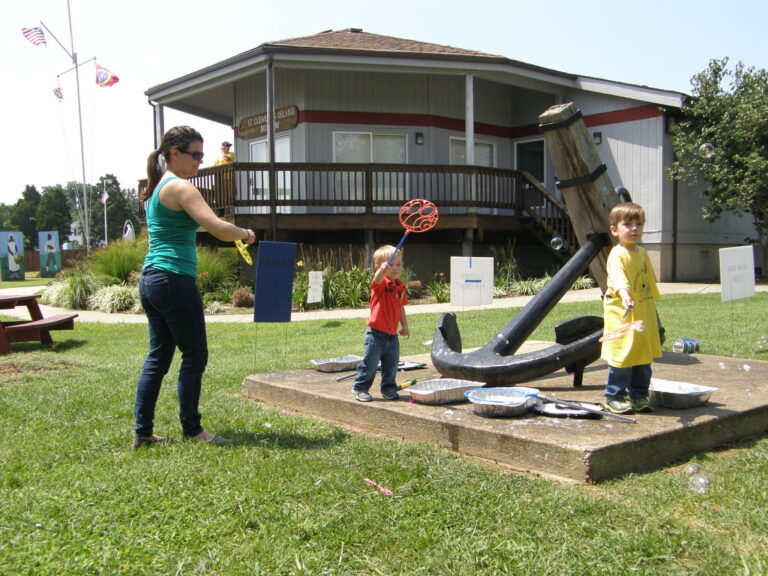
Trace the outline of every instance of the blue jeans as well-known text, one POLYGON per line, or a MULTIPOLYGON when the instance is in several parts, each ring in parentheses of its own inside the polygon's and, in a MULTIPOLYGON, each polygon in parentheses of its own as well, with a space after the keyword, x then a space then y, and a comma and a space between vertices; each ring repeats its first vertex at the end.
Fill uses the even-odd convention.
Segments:
POLYGON ((616 396, 623 396, 626 391, 631 399, 647 398, 652 371, 651 364, 646 364, 623 368, 616 368, 609 366, 608 375, 608 379, 605 391, 605 396, 609 397, 616 396))
POLYGON ((397 392, 396 376, 399 360, 399 340, 397 335, 392 335, 370 328, 366 330, 364 341, 364 357, 358 366, 352 390, 367 392, 371 387, 375 377, 379 362, 381 362, 381 392, 388 395, 397 392))
POLYGON ((207 365, 208 353, 204 313, 201 296, 196 285, 195 278, 148 268, 143 271, 139 286, 140 299, 148 319, 149 337, 149 350, 138 382, 134 409, 135 423, 134 429, 137 436, 146 437, 152 435, 155 408, 163 379, 169 369, 177 346, 181 352, 182 358, 177 384, 180 420, 184 436, 191 437, 202 432, 201 415, 198 410, 201 388, 202 376, 207 365))

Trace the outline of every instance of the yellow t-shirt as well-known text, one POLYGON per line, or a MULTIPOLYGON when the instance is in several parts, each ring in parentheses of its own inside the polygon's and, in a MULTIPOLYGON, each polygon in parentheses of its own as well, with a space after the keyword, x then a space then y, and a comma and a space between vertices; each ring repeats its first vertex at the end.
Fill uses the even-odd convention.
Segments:
POLYGON ((627 288, 635 303, 633 310, 627 315, 626 322, 644 320, 644 332, 629 331, 624 337, 603 343, 601 356, 611 367, 624 368, 651 363, 653 359, 662 355, 655 301, 660 299, 652 267, 646 251, 638 246, 635 252, 618 245, 611 250, 607 262, 607 289, 604 299, 604 316, 605 322, 604 333, 610 332, 618 328, 626 311, 618 292, 622 288, 627 288))
POLYGON ((214 166, 224 165, 234 163, 234 152, 229 152, 225 155, 221 155, 216 158, 214 162, 214 166))

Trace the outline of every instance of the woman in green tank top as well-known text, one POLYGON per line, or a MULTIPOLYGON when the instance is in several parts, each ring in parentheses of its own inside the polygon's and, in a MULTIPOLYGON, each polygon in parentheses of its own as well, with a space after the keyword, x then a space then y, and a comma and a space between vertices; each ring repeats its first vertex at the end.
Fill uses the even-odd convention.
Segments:
POLYGON ((208 353, 204 313, 201 296, 196 286, 197 264, 195 246, 197 230, 200 226, 221 241, 241 240, 251 245, 255 240, 254 230, 241 228, 216 216, 197 188, 186 179, 196 175, 203 159, 203 139, 199 132, 187 126, 171 128, 163 137, 160 147, 149 155, 147 167, 148 180, 147 193, 145 197, 149 246, 139 286, 141 302, 148 319, 149 349, 138 381, 134 410, 135 420, 133 449, 163 442, 164 438, 154 434, 154 413, 163 378, 168 371, 176 349, 181 351, 182 359, 177 382, 179 413, 183 435, 187 439, 220 445, 228 441, 203 429, 199 410, 202 376, 207 365, 208 353))

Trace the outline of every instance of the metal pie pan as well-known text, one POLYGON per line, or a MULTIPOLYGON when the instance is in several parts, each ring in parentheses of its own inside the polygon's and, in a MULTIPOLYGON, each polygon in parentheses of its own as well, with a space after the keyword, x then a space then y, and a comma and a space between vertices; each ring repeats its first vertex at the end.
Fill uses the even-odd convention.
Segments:
POLYGON ((345 356, 326 359, 314 360, 310 360, 313 365, 315 370, 322 372, 338 372, 352 370, 356 369, 363 357, 355 355, 347 355, 345 356))
POLYGON ((467 398, 463 397, 465 392, 483 386, 481 382, 447 378, 445 379, 435 379, 418 382, 408 387, 404 391, 409 393, 415 402, 426 404, 443 404, 465 402, 467 398))
POLYGON ((718 388, 711 387, 688 383, 651 378, 649 390, 649 399, 654 405, 674 409, 683 409, 703 406, 708 402, 712 395, 718 388))
POLYGON ((486 417, 511 417, 521 415, 531 410, 537 401, 536 395, 541 391, 535 388, 519 387, 512 388, 483 388, 466 391, 464 395, 472 403, 475 414, 486 417))

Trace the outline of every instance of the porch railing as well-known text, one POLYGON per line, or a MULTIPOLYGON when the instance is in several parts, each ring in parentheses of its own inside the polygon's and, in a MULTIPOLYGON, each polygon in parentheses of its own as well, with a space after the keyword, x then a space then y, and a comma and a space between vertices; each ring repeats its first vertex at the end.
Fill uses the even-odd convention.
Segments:
MULTIPOLYGON (((466 166, 381 164, 298 163, 235 163, 229 165, 202 169, 190 180, 213 208, 233 215, 262 214, 362 214, 393 213, 408 199, 425 198, 434 202, 442 212, 457 214, 473 212, 495 215, 513 215, 529 221, 531 231, 547 244, 554 237, 562 238, 564 251, 572 253, 577 247, 575 235, 563 203, 552 195, 527 173, 513 170, 466 166)), ((146 186, 146 180, 139 182, 140 193, 146 186)))

